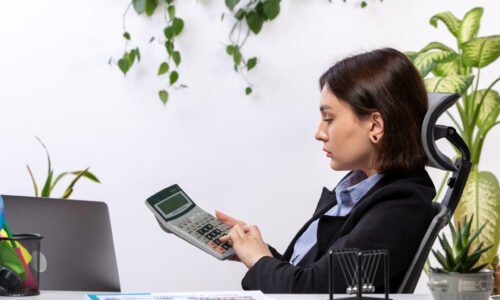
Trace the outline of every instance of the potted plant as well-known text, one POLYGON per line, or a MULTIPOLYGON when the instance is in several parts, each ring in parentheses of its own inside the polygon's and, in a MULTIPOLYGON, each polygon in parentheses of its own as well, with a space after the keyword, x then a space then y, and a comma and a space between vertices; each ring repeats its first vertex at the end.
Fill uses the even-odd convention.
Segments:
POLYGON ((449 225, 451 233, 451 244, 444 234, 438 238, 441 246, 444 252, 432 250, 432 252, 442 268, 430 268, 429 279, 428 285, 435 300, 445 300, 449 299, 460 300, 488 300, 493 286, 493 271, 484 268, 488 263, 480 263, 481 258, 492 246, 484 246, 483 241, 478 244, 476 242, 486 224, 485 222, 476 230, 472 233, 471 229, 473 222, 473 215, 468 221, 466 216, 463 217, 462 224, 458 221, 457 230, 451 221, 449 225))
MULTIPOLYGON (((473 232, 487 222, 486 229, 481 232, 477 238, 477 243, 493 245, 480 259, 479 264, 487 264, 487 268, 494 269, 498 262, 497 253, 500 241, 500 188, 497 177, 491 172, 478 169, 483 145, 487 135, 493 127, 499 124, 498 118, 500 113, 500 93, 493 88, 500 80, 500 75, 490 83, 480 84, 482 70, 497 60, 500 55, 500 35, 478 37, 481 18, 484 12, 482 7, 475 7, 466 13, 461 20, 450 12, 441 12, 431 17, 430 24, 436 28, 440 22, 445 25, 456 41, 456 47, 452 47, 436 41, 430 43, 417 52, 406 52, 407 56, 412 60, 423 76, 428 92, 458 93, 462 95, 461 100, 455 105, 458 112, 458 118, 447 112, 450 118, 471 151, 471 171, 460 201, 454 215, 455 226, 466 215, 474 215, 475 219, 471 227, 473 232)), ((438 191, 437 199, 447 179, 449 171, 445 175, 438 191)))

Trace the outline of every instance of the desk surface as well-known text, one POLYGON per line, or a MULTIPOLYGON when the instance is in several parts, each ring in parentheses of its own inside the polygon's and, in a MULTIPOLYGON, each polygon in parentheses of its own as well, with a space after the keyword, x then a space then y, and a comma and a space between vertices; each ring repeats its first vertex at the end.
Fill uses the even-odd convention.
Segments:
MULTIPOLYGON (((0 297, 1 299, 20 300, 85 300, 88 292, 57 291, 42 291, 40 295, 31 297, 0 297)), ((292 294, 269 294, 267 295, 270 299, 283 300, 285 299, 290 300, 328 300, 328 295, 322 294, 292 294)), ((429 294, 391 294, 390 298, 394 300, 432 300, 432 296, 429 294)), ((338 295, 334 298, 340 298, 346 295, 338 295)), ((383 299, 383 295, 374 295, 382 299, 383 299)))

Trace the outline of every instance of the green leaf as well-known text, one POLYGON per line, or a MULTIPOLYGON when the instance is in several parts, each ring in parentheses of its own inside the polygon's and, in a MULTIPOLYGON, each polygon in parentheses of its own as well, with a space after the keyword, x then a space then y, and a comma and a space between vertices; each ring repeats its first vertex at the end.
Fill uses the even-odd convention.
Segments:
POLYGON ((128 32, 124 32, 123 35, 123 36, 126 40, 130 40, 131 38, 130 34, 128 32))
POLYGON ((228 54, 232 56, 234 51, 235 46, 231 45, 228 45, 226 48, 227 55, 228 54))
POLYGON ((434 255, 435 256, 437 260, 445 270, 449 270, 450 266, 448 266, 446 259, 440 251, 431 250, 434 255))
POLYGON ((482 68, 488 65, 496 60, 500 55, 500 34, 492 36, 477 38, 471 40, 467 42, 462 45, 463 55, 463 60, 465 65, 473 67, 482 68))
POLYGON ((181 61, 181 55, 179 51, 175 51, 172 53, 172 57, 176 66, 180 66, 179 65, 181 61))
POLYGON ((409 51, 403 53, 413 62, 416 57, 418 56, 419 52, 409 51))
POLYGON ((169 68, 169 64, 167 62, 163 62, 159 67, 157 75, 159 76, 164 74, 168 72, 169 68))
POLYGON ((152 16, 158 5, 158 0, 146 0, 146 2, 145 11, 148 16, 152 16))
POLYGON ((450 12, 443 12, 437 14, 432 17, 431 16, 430 23, 431 25, 437 28, 437 25, 438 21, 442 21, 447 27, 450 32, 456 37, 458 37, 461 22, 450 12))
POLYGON ((239 65, 241 63, 242 57, 240 50, 239 52, 239 47, 235 47, 233 53, 233 60, 235 64, 235 65, 239 65))
POLYGON ((280 9, 280 0, 266 0, 263 5, 263 10, 268 19, 271 20, 275 18, 279 15, 280 9))
POLYGON ((246 14, 246 11, 242 9, 240 9, 235 13, 234 17, 239 21, 241 21, 244 17, 245 19, 246 14))
MULTIPOLYGON (((472 101, 475 110, 479 107, 478 117, 477 115, 476 123, 479 128, 487 128, 491 126, 495 123, 499 113, 500 105, 500 96, 498 92, 494 90, 489 90, 487 94, 485 89, 476 91, 474 99, 472 101), (480 103, 482 98, 484 102, 480 103)), ((470 99, 475 94, 469 95, 470 99)))
POLYGON ((133 0, 132 3, 135 10, 139 15, 145 12, 146 8, 146 4, 147 0, 133 0))
POLYGON ((478 172, 477 165, 473 165, 460 201, 456 209, 454 216, 455 221, 460 219, 465 215, 474 214, 474 221, 472 225, 472 230, 475 231, 480 227, 487 222, 483 230, 475 242, 476 245, 482 242, 486 245, 494 246, 481 256, 480 264, 492 262, 498 250, 498 246, 500 239, 500 187, 497 179, 493 173, 484 171, 478 172))
POLYGON ((249 71, 255 67, 257 63, 257 58, 255 57, 251 58, 250 58, 247 63, 247 70, 249 71))
POLYGON ((130 68, 130 64, 128 58, 120 58, 118 61, 118 65, 120 70, 122 71, 125 76, 126 74, 130 68))
POLYGON ((138 47, 132 50, 133 51, 134 51, 138 61, 138 63, 141 59, 141 55, 138 47))
POLYGON ((483 8, 479 7, 476 7, 467 12, 464 17, 460 25, 460 29, 458 37, 459 46, 464 43, 477 36, 478 31, 480 26, 480 22, 483 12, 483 8))
POLYGON ((252 93, 252 88, 250 87, 246 87, 245 92, 246 95, 248 95, 252 93))
POLYGON ((172 71, 170 74, 170 85, 173 85, 176 81, 177 83, 177 81, 179 77, 179 75, 177 71, 172 71))
POLYGON ((38 191, 38 186, 35 179, 33 174, 28 164, 27 167, 30 177, 32 181, 35 193, 35 197, 38 197, 39 196, 38 191))
POLYGON ((428 92, 457 93, 463 95, 472 83, 474 76, 470 76, 452 75, 453 76, 441 77, 436 77, 432 78, 424 79, 425 84, 428 92))
POLYGON ((247 23, 251 31, 255 33, 256 34, 258 34, 262 28, 263 24, 263 20, 261 16, 255 11, 250 11, 246 16, 247 23))
POLYGON ((41 197, 49 197, 50 195, 50 190, 52 183, 53 171, 50 171, 47 178, 46 179, 44 186, 41 192, 41 197))
POLYGON ((168 54, 171 55, 172 55, 172 54, 174 50, 174 45, 172 41, 171 40, 168 40, 165 42, 165 46, 168 54))
POLYGON ((438 42, 430 42, 430 43, 420 50, 420 53, 429 51, 430 50, 434 49, 441 50, 449 52, 456 52, 451 48, 442 43, 438 42))
POLYGON ((437 63, 432 71, 433 74, 438 77, 444 77, 452 75, 464 75, 462 71, 463 67, 462 69, 460 62, 460 59, 457 55, 457 57, 451 60, 452 61, 437 63))
POLYGON ((225 3, 228 8, 228 9, 232 11, 234 8, 239 2, 239 0, 225 0, 225 3))
POLYGON ((175 17, 175 15, 176 11, 175 6, 171 5, 169 5, 167 9, 169 17, 172 19, 176 18, 175 17))
POLYGON ((172 27, 175 33, 175 35, 179 35, 182 31, 184 27, 184 21, 182 19, 178 18, 174 18, 172 25, 172 27))
POLYGON ((162 104, 166 104, 168 100, 169 96, 168 92, 166 90, 162 90, 160 91, 159 92, 159 96, 160 100, 164 103, 162 104))
POLYGON ((173 27, 171 26, 167 26, 169 27, 164 28, 164 34, 167 39, 171 40, 175 35, 175 31, 173 27))
POLYGON ((446 62, 450 61, 458 55, 454 52, 442 51, 433 51, 429 52, 419 53, 415 59, 414 58, 414 63, 416 67, 424 77, 433 70, 435 66, 439 63, 446 62))
POLYGON ((149 43, 152 43, 155 39, 155 37, 151 37, 149 40, 149 43))
POLYGON ((62 198, 65 199, 70 198, 68 197, 72 194, 74 186, 79 179, 87 172, 89 168, 86 169, 81 171, 77 175, 69 185, 63 194, 62 198))
POLYGON ((361 3, 361 7, 364 8, 368 5, 367 4, 366 1, 362 1, 361 3))

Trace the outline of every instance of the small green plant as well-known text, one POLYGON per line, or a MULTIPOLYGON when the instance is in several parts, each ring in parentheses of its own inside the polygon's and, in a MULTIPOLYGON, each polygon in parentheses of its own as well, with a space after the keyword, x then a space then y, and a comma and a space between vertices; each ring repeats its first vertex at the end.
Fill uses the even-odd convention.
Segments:
POLYGON ((452 222, 449 223, 449 227, 451 232, 452 240, 451 245, 444 234, 440 237, 438 237, 440 245, 444 251, 444 254, 439 251, 432 250, 432 252, 441 266, 443 268, 429 268, 434 272, 448 273, 452 272, 465 273, 475 273, 483 269, 488 263, 478 264, 482 254, 489 250, 493 246, 484 247, 483 241, 476 246, 475 242, 481 232, 485 228, 486 223, 479 227, 475 232, 471 234, 471 228, 473 217, 472 215, 468 221, 465 215, 462 222, 462 224, 458 221, 458 229, 455 229, 452 222))
POLYGON ((33 184, 36 198, 37 196, 45 197, 50 197, 51 194, 54 188, 61 179, 67 175, 71 175, 75 176, 65 190, 62 196, 63 200, 69 198, 73 191, 74 186, 79 179, 83 177, 95 182, 100 183, 99 179, 95 175, 88 171, 89 167, 85 169, 71 172, 63 172, 56 176, 52 168, 50 156, 47 148, 43 142, 37 137, 37 139, 45 150, 47 156, 48 162, 48 174, 43 187, 40 194, 39 189, 33 174, 28 164, 27 168, 33 184))

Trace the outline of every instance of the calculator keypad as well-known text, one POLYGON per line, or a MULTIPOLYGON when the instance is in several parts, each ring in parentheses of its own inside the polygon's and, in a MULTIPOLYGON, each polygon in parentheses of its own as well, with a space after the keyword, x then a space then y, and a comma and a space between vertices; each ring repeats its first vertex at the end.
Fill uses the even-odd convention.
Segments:
POLYGON ((226 243, 223 243, 218 239, 229 232, 230 227, 219 220, 207 214, 196 213, 191 216, 175 222, 178 227, 184 231, 188 232, 197 239, 201 241, 216 252, 223 254, 232 247, 226 243))

